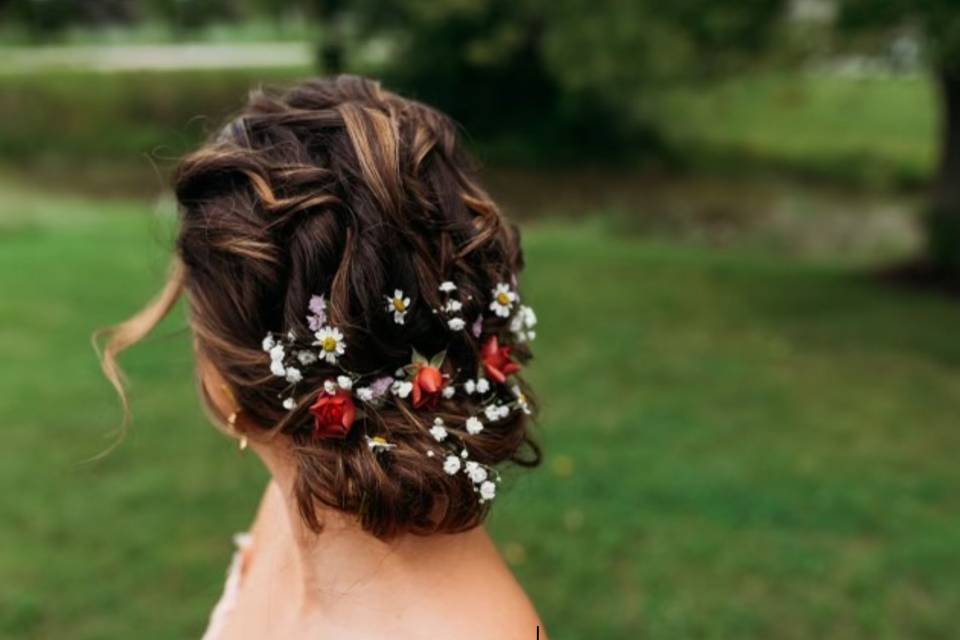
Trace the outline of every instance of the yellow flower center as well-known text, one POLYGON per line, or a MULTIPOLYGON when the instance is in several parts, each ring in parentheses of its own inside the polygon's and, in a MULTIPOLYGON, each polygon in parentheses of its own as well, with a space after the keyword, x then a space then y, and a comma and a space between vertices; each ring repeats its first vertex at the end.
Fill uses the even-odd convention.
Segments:
POLYGON ((500 292, 496 297, 497 302, 502 306, 506 306, 510 303, 510 299, 508 293, 504 292, 500 292))
POLYGON ((392 303, 395 310, 399 312, 403 312, 406 308, 402 299, 398 298, 394 298, 392 303))
POLYGON ((337 346, 337 342, 335 338, 331 337, 326 337, 322 342, 322 347, 325 351, 330 352, 334 352, 337 346))
POLYGON ((380 436, 375 436, 371 438, 372 442, 377 445, 386 445, 387 443, 386 439, 380 436))

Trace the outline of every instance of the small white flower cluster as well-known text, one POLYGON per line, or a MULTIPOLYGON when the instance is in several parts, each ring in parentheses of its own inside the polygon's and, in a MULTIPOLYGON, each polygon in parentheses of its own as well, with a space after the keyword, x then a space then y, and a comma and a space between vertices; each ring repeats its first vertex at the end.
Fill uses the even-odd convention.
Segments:
POLYGON ((461 314, 463 307, 462 302, 452 295, 457 291, 457 286, 451 281, 444 281, 439 285, 438 290, 446 296, 446 300, 440 311, 444 314, 448 328, 453 331, 462 331, 466 326, 466 322, 461 314))
POLYGON ((376 379, 366 386, 356 388, 354 392, 357 398, 365 403, 373 405, 378 405, 383 403, 395 380, 390 376, 384 376, 376 379))
POLYGON ((484 414, 489 421, 494 422, 508 417, 510 413, 510 406, 506 404, 502 404, 495 402, 484 407, 484 414))
POLYGON ((479 376, 476 380, 472 379, 465 380, 462 386, 465 392, 469 395, 473 395, 474 393, 482 395, 487 393, 490 389, 490 382, 485 378, 479 376))
POLYGON ((294 333, 290 332, 285 337, 286 342, 269 332, 262 341, 262 348, 271 358, 270 371, 276 377, 284 378, 289 384, 282 405, 286 410, 293 410, 296 406, 294 395, 296 385, 303 380, 302 369, 296 365, 309 365, 317 360, 316 354, 308 350, 296 349, 294 333))
POLYGON ((411 301, 409 297, 405 296, 404 292, 400 289, 395 289, 393 296, 384 296, 386 300, 385 310, 393 315, 394 322, 399 325, 405 324, 405 317, 409 309, 411 301))
POLYGON ((536 333, 534 329, 537 323, 537 318, 532 308, 526 305, 520 305, 510 324, 510 329, 518 343, 529 342, 533 341, 536 337, 536 333))
MULTIPOLYGON (((473 460, 469 460, 469 452, 459 439, 448 430, 442 418, 436 417, 429 433, 437 443, 446 443, 448 450, 442 461, 442 467, 444 472, 452 476, 462 472, 473 482, 474 491, 479 494, 479 501, 483 503, 494 499, 496 495, 496 483, 500 482, 500 476, 493 468, 473 460), (456 448, 460 448, 459 455, 456 448)), ((477 417, 469 417, 464 425, 468 433, 475 435, 483 430, 483 424, 477 417)), ((433 458, 437 454, 432 450, 427 450, 427 456, 433 458)))

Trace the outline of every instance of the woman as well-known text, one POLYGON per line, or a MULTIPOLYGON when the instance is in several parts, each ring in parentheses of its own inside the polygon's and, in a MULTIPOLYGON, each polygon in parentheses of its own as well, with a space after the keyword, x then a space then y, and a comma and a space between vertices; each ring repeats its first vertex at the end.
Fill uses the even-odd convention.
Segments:
POLYGON ((183 160, 174 179, 181 217, 173 272, 162 295, 138 315, 113 329, 104 352, 104 372, 122 392, 116 354, 145 336, 184 292, 194 337, 199 385, 208 411, 222 429, 261 458, 272 477, 249 535, 241 538, 223 597, 215 609, 205 638, 518 638, 544 637, 536 614, 481 526, 499 489, 499 464, 537 465, 540 455, 527 430, 532 403, 519 371, 529 358, 535 315, 519 298, 517 279, 522 261, 517 234, 473 178, 450 119, 431 109, 382 90, 376 82, 354 77, 309 81, 278 97, 255 93, 244 111, 211 142, 183 160))

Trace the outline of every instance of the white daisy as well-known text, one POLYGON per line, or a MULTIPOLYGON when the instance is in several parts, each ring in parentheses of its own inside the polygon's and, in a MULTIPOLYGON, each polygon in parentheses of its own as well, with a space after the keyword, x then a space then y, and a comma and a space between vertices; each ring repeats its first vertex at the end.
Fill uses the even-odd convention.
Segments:
POLYGON ((302 350, 297 353, 297 357, 300 363, 305 366, 315 363, 318 359, 316 354, 314 352, 307 350, 302 350))
POLYGON ((300 370, 295 367, 286 367, 286 378, 289 383, 296 384, 302 380, 302 374, 300 370))
POLYGON ((412 383, 407 381, 396 381, 392 383, 390 390, 393 394, 401 398, 407 398, 411 392, 413 387, 412 383))
POLYGON ((321 347, 321 351, 320 356, 330 364, 335 364, 338 358, 344 354, 346 347, 343 334, 337 328, 330 326, 324 326, 315 335, 316 341, 313 343, 321 347))
POLYGON ((365 436, 366 441, 369 449, 375 453, 387 451, 396 447, 396 445, 388 442, 385 438, 378 436, 371 437, 365 436))
POLYGON ((442 442, 447 438, 448 434, 443 421, 440 417, 434 420, 434 425, 429 430, 429 432, 434 439, 438 442, 442 442))
POLYGON ((457 289, 456 285, 450 281, 444 281, 438 287, 439 291, 447 293, 451 293, 457 289))
POLYGON ((466 325, 465 321, 461 317, 456 317, 448 320, 448 326, 451 330, 456 331, 460 331, 464 329, 466 325))
POLYGON ((476 416, 472 416, 467 419, 465 426, 466 430, 469 434, 474 435, 479 434, 484 428, 483 424, 476 416))
POLYGON ((496 288, 492 291, 492 298, 489 308, 497 315, 504 318, 509 317, 517 298, 517 294, 512 290, 508 284, 502 282, 497 284, 496 288))
POLYGON ((443 466, 443 470, 449 475, 454 475, 460 470, 461 466, 461 461, 459 457, 450 455, 445 458, 443 466))
POLYGON ((487 480, 488 476, 487 470, 481 465, 475 461, 468 461, 465 465, 465 472, 475 484, 480 484, 487 480))
POLYGON ((532 409, 527 398, 518 385, 513 385, 512 390, 516 398, 517 405, 524 413, 528 415, 532 414, 532 409))
POLYGON ((405 296, 401 289, 395 289, 393 296, 385 296, 386 302, 385 311, 394 313, 393 314, 395 324, 403 325, 410 305, 410 298, 405 296))
POLYGON ((481 499, 481 501, 489 501, 494 499, 496 494, 496 484, 488 480, 481 483, 479 491, 481 499))

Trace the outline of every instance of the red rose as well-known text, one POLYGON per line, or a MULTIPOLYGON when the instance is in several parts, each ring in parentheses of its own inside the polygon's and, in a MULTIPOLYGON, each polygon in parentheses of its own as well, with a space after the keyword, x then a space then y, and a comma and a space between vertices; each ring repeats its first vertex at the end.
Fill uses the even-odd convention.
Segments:
POLYGON ((509 375, 520 371, 520 365, 510 359, 511 347, 500 347, 496 336, 490 336, 481 348, 481 357, 486 374, 489 378, 498 383, 503 384, 509 375))
POLYGON ((334 438, 341 439, 346 437, 349 433, 356 416, 356 408, 349 391, 340 388, 334 395, 322 393, 309 409, 315 420, 315 427, 313 433, 313 438, 334 438))
POLYGON ((445 385, 443 378, 438 368, 427 365, 423 365, 418 368, 413 380, 412 399, 414 408, 418 408, 426 403, 431 410, 435 405, 445 385))

